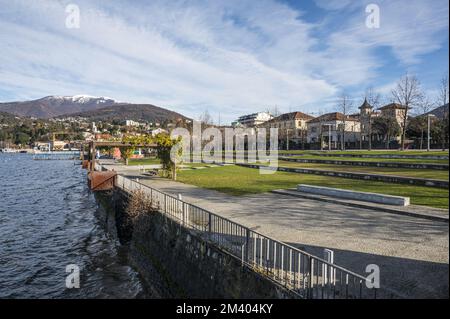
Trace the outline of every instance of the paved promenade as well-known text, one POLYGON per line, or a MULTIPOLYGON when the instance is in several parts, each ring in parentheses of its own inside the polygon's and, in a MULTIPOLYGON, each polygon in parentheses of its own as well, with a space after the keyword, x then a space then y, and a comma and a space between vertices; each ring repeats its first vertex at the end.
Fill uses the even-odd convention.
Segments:
POLYGON ((247 196, 234 196, 165 179, 142 176, 137 167, 125 167, 121 165, 107 165, 108 169, 113 169, 126 176, 138 177, 142 183, 174 195, 181 194, 184 200, 204 208, 270 236, 322 257, 324 247, 335 250, 335 263, 364 275, 365 266, 374 263, 381 267, 381 288, 387 288, 388 293, 387 297, 408 298, 448 298, 449 240, 449 227, 448 223, 366 209, 271 193, 266 193, 247 196))

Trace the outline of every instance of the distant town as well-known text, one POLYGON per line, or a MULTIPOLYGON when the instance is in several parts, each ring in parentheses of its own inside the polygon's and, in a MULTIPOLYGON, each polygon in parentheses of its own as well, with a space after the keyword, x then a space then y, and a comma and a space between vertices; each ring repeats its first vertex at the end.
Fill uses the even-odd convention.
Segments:
MULTIPOLYGON (((350 104, 343 98, 341 112, 331 112, 315 116, 299 111, 280 114, 275 110, 274 112, 264 111, 240 116, 228 126, 221 125, 218 127, 249 128, 278 128, 279 149, 287 150, 302 149, 330 150, 345 149, 397 149, 402 147, 402 134, 404 133, 404 149, 448 148, 448 103, 434 108, 423 108, 424 112, 415 116, 406 113, 406 106, 393 102, 380 106, 377 99, 370 97, 363 100, 357 108, 358 112, 349 113, 350 104)), ((126 111, 123 120, 113 119, 93 120, 89 117, 75 116, 62 116, 46 119, 34 117, 24 117, 0 111, 0 151, 59 151, 77 148, 76 142, 89 141, 121 141, 124 135, 133 135, 148 134, 154 136, 161 133, 169 134, 176 127, 192 128, 192 120, 184 117, 166 118, 161 121, 126 119, 126 111)), ((206 111, 199 120, 205 125, 211 126, 215 125, 206 111)), ((128 105, 131 110, 135 105, 128 105)))

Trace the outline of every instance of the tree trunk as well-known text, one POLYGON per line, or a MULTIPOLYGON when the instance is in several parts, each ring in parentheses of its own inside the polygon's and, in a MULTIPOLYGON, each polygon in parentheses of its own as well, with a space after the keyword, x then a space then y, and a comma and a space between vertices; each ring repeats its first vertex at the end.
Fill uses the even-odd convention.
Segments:
POLYGON ((406 128, 408 112, 409 105, 407 103, 405 106, 405 112, 404 116, 402 129, 401 142, 401 149, 402 151, 405 150, 405 146, 406 132, 406 128))
POLYGON ((177 174, 176 165, 174 162, 172 169, 172 178, 175 182, 177 179, 177 174))
POLYGON ((362 138, 363 134, 362 136, 362 131, 360 134, 360 145, 359 149, 362 150, 363 145, 362 138))
POLYGON ((129 162, 129 158, 127 158, 129 157, 125 158, 125 165, 128 166, 129 162))
POLYGON ((424 131, 422 127, 421 133, 420 146, 421 151, 423 148, 423 143, 424 135, 424 131))

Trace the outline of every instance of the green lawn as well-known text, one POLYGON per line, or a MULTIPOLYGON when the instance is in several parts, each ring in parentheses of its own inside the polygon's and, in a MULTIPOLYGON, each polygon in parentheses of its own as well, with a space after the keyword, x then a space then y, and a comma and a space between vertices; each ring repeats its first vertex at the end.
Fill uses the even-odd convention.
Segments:
POLYGON ((376 162, 399 163, 405 163, 426 164, 449 164, 448 160, 425 159, 403 158, 398 159, 384 158, 370 158, 352 157, 326 156, 328 157, 313 155, 304 155, 300 156, 291 156, 290 158, 308 159, 329 160, 347 161, 368 162, 376 162))
MULTIPOLYGON (((161 164, 161 163, 160 159, 153 157, 153 158, 133 159, 129 159, 129 166, 146 165, 154 165, 161 164)), ((203 163, 182 163, 183 166, 193 167, 197 167, 210 165, 211 164, 203 163)))
POLYGON ((268 175, 259 174, 259 170, 257 169, 235 166, 226 166, 196 170, 180 171, 178 174, 178 180, 182 182, 235 195, 241 195, 267 192, 276 189, 292 188, 301 183, 306 184, 347 189, 370 192, 402 196, 410 196, 412 204, 429 206, 441 208, 448 208, 448 203, 449 191, 445 189, 398 184, 368 181, 347 179, 309 174, 302 174, 283 172, 278 172, 268 175))
POLYGON ((287 161, 279 161, 277 166, 284 167, 303 168, 333 171, 350 172, 357 172, 374 174, 402 176, 409 177, 424 178, 445 180, 449 180, 449 172, 445 170, 417 169, 401 168, 379 167, 362 166, 340 165, 329 164, 309 163, 302 163, 287 161))
POLYGON ((161 164, 160 159, 153 157, 149 158, 135 159, 129 159, 129 164, 130 166, 139 165, 150 165, 161 164))

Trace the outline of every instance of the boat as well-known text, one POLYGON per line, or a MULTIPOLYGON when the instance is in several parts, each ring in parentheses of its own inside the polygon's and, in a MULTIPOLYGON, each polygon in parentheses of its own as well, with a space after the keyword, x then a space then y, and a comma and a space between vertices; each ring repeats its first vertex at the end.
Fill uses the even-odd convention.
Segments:
POLYGON ((17 153, 18 151, 14 149, 8 148, 2 148, 4 149, 0 149, 0 152, 5 153, 17 153))

